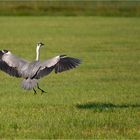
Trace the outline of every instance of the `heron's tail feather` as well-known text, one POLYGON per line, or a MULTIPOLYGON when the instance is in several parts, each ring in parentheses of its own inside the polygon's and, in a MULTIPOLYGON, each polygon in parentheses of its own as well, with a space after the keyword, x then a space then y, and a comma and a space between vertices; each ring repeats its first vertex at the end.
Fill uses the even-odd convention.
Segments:
POLYGON ((26 90, 30 90, 33 89, 36 85, 37 87, 37 80, 35 79, 31 79, 27 78, 29 79, 24 79, 22 82, 22 87, 26 90))

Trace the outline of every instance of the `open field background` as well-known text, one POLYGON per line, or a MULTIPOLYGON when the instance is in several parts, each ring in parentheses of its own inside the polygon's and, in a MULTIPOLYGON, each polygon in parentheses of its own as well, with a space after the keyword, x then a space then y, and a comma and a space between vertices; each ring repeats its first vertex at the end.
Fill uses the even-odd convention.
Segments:
POLYGON ((46 89, 48 93, 43 95, 38 94, 34 96, 33 92, 26 92, 20 88, 20 83, 21 79, 16 79, 0 72, 0 138, 55 138, 110 138, 108 139, 116 138, 121 139, 136 138, 140 138, 140 55, 140 18, 108 17, 11 17, 4 17, 0 16, 0 49, 9 49, 14 53, 29 60, 35 59, 35 50, 36 42, 41 41, 45 43, 45 47, 41 50, 41 60, 60 54, 66 54, 70 56, 81 58, 83 62, 77 69, 57 75, 53 73, 40 81, 40 86, 44 89, 46 89))
POLYGON ((51 15, 56 16, 60 15, 71 16, 80 16, 78 15, 87 16, 95 15, 102 16, 140 16, 140 1, 136 0, 0 0, 0 15, 39 15, 51 15))

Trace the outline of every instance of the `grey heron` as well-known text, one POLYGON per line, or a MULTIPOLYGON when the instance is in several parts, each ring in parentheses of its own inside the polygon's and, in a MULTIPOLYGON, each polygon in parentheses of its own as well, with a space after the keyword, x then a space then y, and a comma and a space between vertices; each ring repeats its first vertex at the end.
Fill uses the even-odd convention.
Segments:
POLYGON ((20 77, 23 78, 22 85, 22 87, 26 90, 31 90, 33 89, 35 94, 37 93, 35 88, 37 87, 41 92, 41 93, 45 92, 44 90, 39 87, 38 80, 43 77, 49 75, 54 69, 55 73, 61 73, 61 72, 75 68, 81 63, 80 59, 69 57, 65 55, 59 55, 44 61, 40 61, 39 58, 40 52, 40 48, 45 45, 42 43, 37 43, 36 52, 36 59, 37 60, 30 62, 15 55, 10 52, 11 51, 5 50, 1 50, 0 53, 0 70, 1 70, 12 76, 20 78, 20 77))

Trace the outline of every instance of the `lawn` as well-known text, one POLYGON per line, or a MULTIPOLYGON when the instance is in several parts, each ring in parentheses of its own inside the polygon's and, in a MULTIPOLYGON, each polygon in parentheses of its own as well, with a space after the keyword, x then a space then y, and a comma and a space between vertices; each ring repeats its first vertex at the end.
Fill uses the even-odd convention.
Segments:
POLYGON ((69 56, 80 58, 82 60, 82 64, 76 69, 56 75, 54 72, 47 77, 40 80, 40 86, 48 92, 42 95, 38 92, 35 96, 32 91, 26 91, 22 89, 20 84, 22 80, 11 77, 0 71, 0 138, 26 138, 39 139, 43 138, 84 139, 92 138, 107 139, 111 139, 115 138, 120 139, 136 139, 140 138, 140 18, 112 17, 39 17, 4 17, 0 16, 0 49, 7 49, 21 57, 22 57, 31 61, 35 59, 35 51, 36 43, 40 41, 44 43, 45 47, 41 49, 41 60, 42 60, 61 54, 66 54, 69 56))

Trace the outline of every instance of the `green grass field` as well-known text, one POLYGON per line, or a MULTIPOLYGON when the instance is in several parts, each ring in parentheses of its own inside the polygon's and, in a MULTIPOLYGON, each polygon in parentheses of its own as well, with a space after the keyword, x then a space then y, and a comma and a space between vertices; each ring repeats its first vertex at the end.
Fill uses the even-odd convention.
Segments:
POLYGON ((140 138, 140 18, 90 17, 0 17, 0 49, 7 49, 21 57, 31 60, 35 60, 35 48, 38 41, 45 43, 45 47, 41 49, 41 60, 46 59, 59 54, 65 54, 82 59, 82 64, 78 68, 71 71, 55 75, 54 72, 40 81, 40 85, 43 89, 47 90, 47 94, 40 95, 40 93, 34 96, 33 91, 26 91, 20 88, 20 83, 22 79, 18 79, 11 77, 0 71, 0 138, 31 138, 35 139, 48 138, 67 138, 76 139, 99 138, 110 139, 117 138, 119 139, 140 138))

